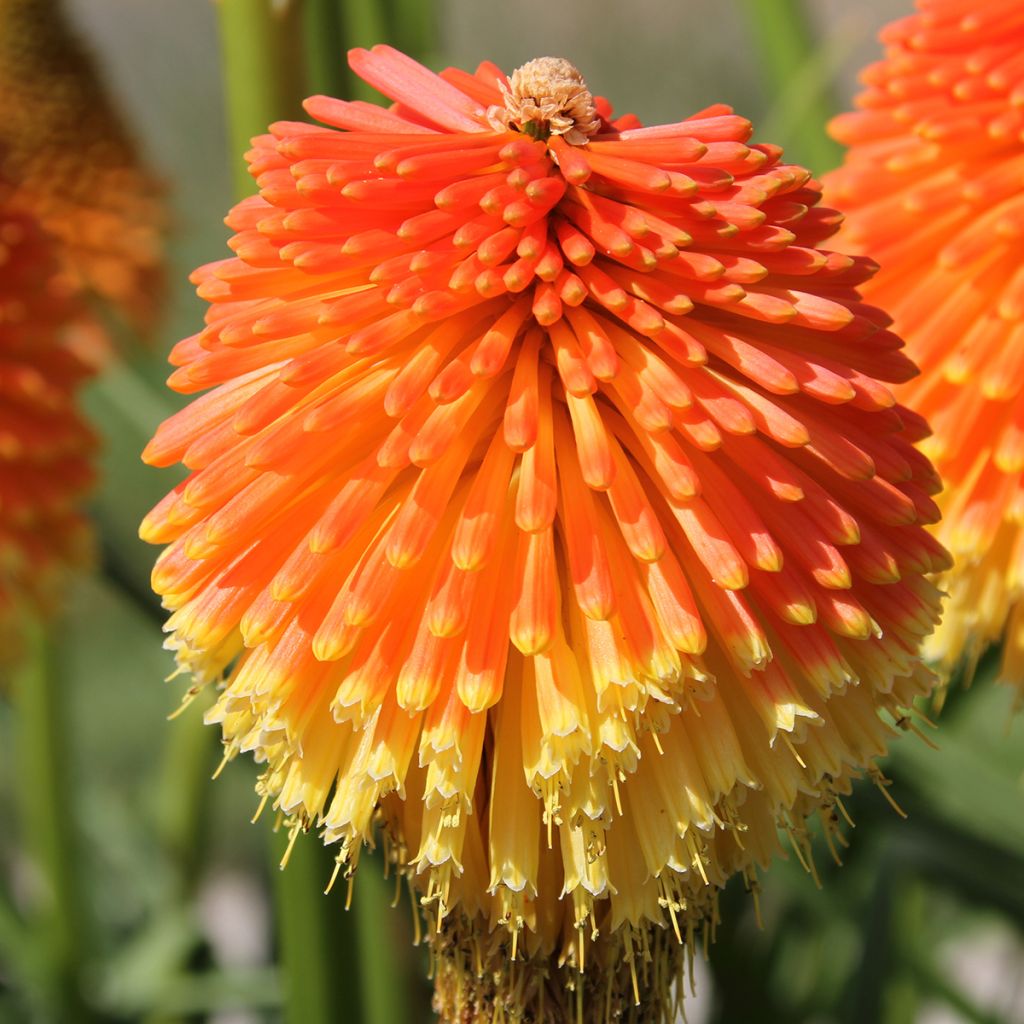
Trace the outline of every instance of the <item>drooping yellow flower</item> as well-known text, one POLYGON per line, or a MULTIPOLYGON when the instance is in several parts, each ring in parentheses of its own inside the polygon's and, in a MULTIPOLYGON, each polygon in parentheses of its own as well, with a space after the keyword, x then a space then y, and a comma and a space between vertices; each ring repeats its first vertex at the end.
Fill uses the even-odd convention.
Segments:
POLYGON ((113 304, 134 328, 147 334, 155 326, 164 294, 163 237, 165 222, 160 186, 142 161, 89 56, 66 21, 61 0, 0 0, 0 161, 6 180, 17 184, 17 199, 55 239, 62 269, 74 286, 95 292, 113 304))
POLYGON ((25 616, 52 612, 64 590, 68 567, 81 564, 88 556, 90 534, 79 505, 93 477, 89 457, 94 446, 93 435, 75 409, 75 394, 88 370, 68 347, 69 335, 81 312, 60 276, 52 242, 28 214, 10 208, 11 189, 0 184, 0 662, 4 667, 21 653, 20 639, 25 616))
POLYGON ((899 398, 927 418, 935 432, 923 447, 944 477, 943 520, 935 533, 954 555, 955 567, 938 582, 949 593, 943 623, 924 649, 948 676, 965 658, 972 664, 986 647, 1005 635, 1002 674, 1024 688, 1024 216, 1024 3, 1014 0, 978 5, 964 0, 918 0, 919 12, 883 29, 886 58, 864 70, 857 112, 842 115, 831 125, 835 137, 850 146, 844 166, 825 179, 831 198, 850 214, 841 237, 843 246, 873 255, 883 270, 863 287, 865 297, 889 311, 922 373, 899 388, 899 398))
POLYGON ((555 1012, 587 960, 602 965, 587 1003, 630 1015, 658 1021, 680 942, 715 914, 715 892, 735 872, 754 879, 776 850, 780 824, 804 853, 804 818, 821 809, 827 829, 852 777, 874 768, 907 704, 932 686, 914 655, 937 617, 937 592, 925 576, 947 562, 921 524, 935 521, 936 474, 912 445, 927 431, 882 385, 914 373, 883 313, 858 300, 873 263, 819 248, 838 223, 805 169, 783 163, 778 147, 749 144, 750 124, 723 106, 656 128, 614 114, 567 62, 542 58, 507 78, 493 65, 435 75, 390 47, 351 53, 353 69, 395 102, 390 109, 314 96, 306 110, 329 127, 280 122, 248 154, 261 193, 231 211, 234 257, 199 270, 194 278, 210 306, 205 329, 173 350, 173 388, 205 394, 163 425, 144 455, 154 465, 185 464, 192 474, 147 517, 142 536, 165 545, 153 581, 171 611, 169 644, 200 686, 226 677, 210 720, 221 724, 228 758, 247 750, 266 765, 257 790, 298 829, 317 829, 349 868, 380 825, 391 857, 419 888, 438 931, 439 1002, 445 1013, 496 1012, 513 988, 520 1013, 555 1012))

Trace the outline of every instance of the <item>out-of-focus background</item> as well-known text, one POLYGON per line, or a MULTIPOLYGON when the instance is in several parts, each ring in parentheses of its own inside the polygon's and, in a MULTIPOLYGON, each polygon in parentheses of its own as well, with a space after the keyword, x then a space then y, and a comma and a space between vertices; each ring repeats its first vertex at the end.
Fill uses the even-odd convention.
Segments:
MULTIPOLYGON (((209 782, 220 756, 217 738, 194 711, 168 723, 185 689, 161 643, 162 614, 147 585, 155 552, 136 539, 137 522, 172 484, 173 473, 144 468, 137 456, 155 426, 180 400, 163 387, 168 349, 199 326, 204 311, 186 279, 191 268, 226 255, 223 218, 232 201, 216 5, 209 0, 68 0, 67 9, 150 163, 165 184, 170 210, 170 296, 162 326, 148 349, 124 337, 121 354, 86 391, 86 406, 102 437, 101 484, 90 505, 100 536, 98 565, 72 587, 51 653, 61 680, 68 740, 64 814, 79 846, 73 870, 80 906, 75 927, 84 962, 74 1017, 54 994, 43 941, 31 922, 42 881, 22 835, 37 783, 16 745, 14 711, 0 694, 0 1021, 91 1020, 114 1022, 246 1024, 280 1019, 287 978, 277 954, 289 907, 275 904, 271 881, 281 849, 269 818, 252 825, 254 765, 242 757, 209 782)), ((741 886, 726 891, 718 940, 698 967, 698 994, 686 1001, 689 1024, 911 1024, 1020 1024, 1024 1019, 1024 722, 1010 720, 1010 695, 991 683, 992 659, 981 664, 972 690, 953 693, 942 715, 941 757, 910 736, 889 768, 903 821, 869 784, 849 802, 857 827, 841 870, 819 849, 820 891, 795 861, 778 864, 765 879, 762 932, 741 886)), ((648 123, 671 121, 714 102, 727 102, 756 122, 758 139, 784 144, 789 158, 823 172, 839 158, 823 131, 823 113, 850 105, 856 69, 879 55, 874 36, 882 22, 909 11, 909 0, 820 0, 806 5, 806 47, 790 2, 725 0, 523 0, 508 4, 447 0, 433 7, 426 64, 471 67, 486 57, 510 70, 535 55, 568 56, 619 112, 633 111, 648 123), (764 38, 772 32, 795 38, 792 57, 781 73, 764 38)), ((424 952, 412 946, 413 924, 407 893, 394 910, 378 863, 365 863, 355 882, 352 908, 346 915, 344 885, 327 897, 326 923, 307 939, 329 962, 337 1020, 359 1024, 410 1024, 431 1019, 424 952)), ((321 858, 310 838, 300 856, 321 858)))

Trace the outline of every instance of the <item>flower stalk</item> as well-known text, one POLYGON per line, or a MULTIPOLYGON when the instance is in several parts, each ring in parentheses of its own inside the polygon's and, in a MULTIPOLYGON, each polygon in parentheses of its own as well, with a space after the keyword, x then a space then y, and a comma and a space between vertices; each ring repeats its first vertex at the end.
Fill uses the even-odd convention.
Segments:
POLYGON ((273 120, 290 114, 296 106, 295 84, 285 58, 294 48, 294 39, 290 37, 295 28, 295 13, 286 7, 281 10, 270 0, 218 0, 225 97, 230 151, 236 193, 241 197, 255 191, 243 157, 253 137, 262 133, 273 120))
POLYGON ((205 843, 210 788, 208 779, 215 766, 215 733, 203 724, 202 714, 212 702, 212 694, 208 688, 198 694, 192 704, 169 732, 158 793, 157 821, 163 845, 176 867, 182 896, 193 891, 205 843))
POLYGON ((344 39, 341 0, 305 0, 302 4, 303 34, 305 49, 305 64, 307 87, 311 93, 341 94, 345 90, 346 69, 341 56, 344 51, 344 39))
MULTIPOLYGON (((352 905, 349 912, 354 918, 354 926, 349 929, 358 946, 350 952, 358 959, 363 1007, 362 1024, 388 1024, 413 1020, 413 1009, 410 1004, 408 979, 396 977, 396 958, 406 951, 396 950, 391 940, 392 930, 386 927, 392 920, 381 922, 381 914, 391 901, 391 884, 384 876, 382 865, 377 858, 355 877, 352 905)), ((388 909, 392 915, 398 912, 394 909, 388 909)))
POLYGON ((291 836, 287 828, 275 832, 272 850, 277 931, 283 972, 285 1016, 286 1024, 331 1024, 340 1016, 332 998, 332 986, 338 986, 353 1020, 362 1020, 358 1010, 359 982, 355 957, 340 949, 332 937, 329 914, 339 908, 324 897, 325 876, 321 851, 309 836, 291 836))
POLYGON ((34 924, 45 960, 46 986, 54 1019, 87 1022, 94 1019, 81 992, 81 971, 89 944, 87 916, 76 868, 80 862, 71 781, 69 729, 65 718, 66 704, 50 635, 41 622, 27 615, 23 630, 24 654, 13 674, 18 728, 19 792, 22 798, 21 819, 25 840, 39 874, 40 891, 34 924))
POLYGON ((775 112, 783 107, 787 112, 786 123, 790 137, 781 139, 795 155, 819 174, 836 165, 841 151, 824 131, 824 126, 836 110, 826 88, 815 82, 808 82, 807 70, 815 61, 818 48, 815 43, 805 3, 801 0, 778 0, 772 4, 759 0, 744 0, 741 5, 764 67, 764 79, 772 95, 775 112))

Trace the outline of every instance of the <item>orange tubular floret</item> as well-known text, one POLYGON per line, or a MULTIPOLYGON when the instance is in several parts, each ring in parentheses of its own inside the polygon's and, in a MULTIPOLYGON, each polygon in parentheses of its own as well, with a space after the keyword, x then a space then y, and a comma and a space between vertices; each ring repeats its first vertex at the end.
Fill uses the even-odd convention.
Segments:
MULTIPOLYGON (((886 390, 915 371, 883 315, 858 297, 875 266, 818 248, 838 224, 806 170, 785 164, 777 147, 747 144, 752 126, 723 106, 653 129, 619 118, 557 60, 507 78, 491 65, 436 75, 387 47, 353 51, 353 68, 395 103, 389 110, 315 96, 306 109, 329 127, 277 123, 249 155, 263 194, 232 213, 235 256, 194 275, 211 308, 204 331, 174 349, 174 388, 211 391, 166 423, 145 453, 153 464, 185 463, 194 473, 146 518, 146 539, 170 544, 153 577, 173 613, 170 644, 201 684, 228 675, 214 712, 231 755, 249 748, 267 765, 258 787, 295 828, 319 827, 349 865, 379 825, 398 868, 419 888, 436 925, 504 928, 520 955, 577 970, 594 943, 611 943, 610 964, 670 935, 651 928, 664 912, 683 937, 714 912, 714 891, 736 872, 747 876, 777 848, 776 821, 799 821, 832 800, 887 744, 882 712, 894 714, 933 682, 911 657, 934 618, 939 594, 922 577, 945 557, 925 532, 938 479, 912 445, 927 429, 886 390), (545 106, 529 75, 558 75, 559 103, 545 106)), ((1021 467, 1024 420, 1000 418, 999 464, 1021 467)), ((1000 397, 1013 385, 1014 362, 986 360, 986 389, 1000 397)), ((1006 311, 1015 312, 1024 288, 1007 270, 1006 311)), ((1012 231, 1013 210, 1005 209, 991 230, 1012 231)))

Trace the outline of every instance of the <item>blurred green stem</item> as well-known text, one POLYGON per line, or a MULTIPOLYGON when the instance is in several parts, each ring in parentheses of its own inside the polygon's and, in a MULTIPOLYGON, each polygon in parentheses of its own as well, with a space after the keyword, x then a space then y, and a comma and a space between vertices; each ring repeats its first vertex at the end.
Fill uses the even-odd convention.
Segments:
POLYGON ((322 894, 328 877, 324 870, 323 849, 317 837, 299 835, 289 849, 290 834, 283 828, 273 836, 272 849, 278 936, 280 947, 286 1024, 333 1024, 338 1020, 360 1021, 358 965, 351 949, 340 948, 332 934, 331 922, 328 917, 332 903, 322 894), (344 1007, 332 1007, 332 988, 340 993, 344 1007), (286 856, 288 864, 282 869, 279 864, 286 856))
POLYGON ((25 651, 13 678, 17 713, 20 809, 26 844, 40 876, 42 892, 33 924, 38 934, 48 980, 47 988, 56 1021, 86 1022, 94 1019, 80 992, 81 970, 90 943, 82 887, 78 884, 77 869, 80 862, 73 809, 78 805, 70 789, 69 731, 66 720, 67 704, 62 694, 52 643, 42 623, 27 615, 23 632, 25 651))
POLYGON ((204 725, 203 715, 213 702, 213 688, 206 687, 168 730, 157 797, 157 825, 163 845, 175 866, 180 885, 179 898, 190 895, 194 888, 204 850, 211 782, 210 777, 216 765, 214 752, 217 747, 217 729, 204 725))
POLYGON ((305 47, 306 78, 309 92, 339 97, 345 94, 346 72, 342 24, 341 0, 302 0, 305 47))
POLYGON ((914 951, 924 930, 924 918, 927 906, 927 894, 923 885, 913 875, 905 874, 894 879, 889 926, 891 948, 894 954, 885 985, 883 1001, 883 1024, 903 1024, 917 1019, 921 994, 915 977, 910 968, 914 951))
POLYGON ((31 954, 28 931, 21 917, 11 903, 6 891, 0 888, 0 959, 16 976, 16 980, 25 985, 31 974, 31 954))
POLYGON ((264 133, 274 120, 293 114, 297 108, 298 45, 296 40, 298 16, 295 3, 283 5, 281 9, 270 0, 217 0, 220 17, 222 60, 230 148, 236 191, 240 199, 255 190, 243 158, 253 137, 264 133))
MULTIPOLYGON (((345 0, 342 6, 342 30, 345 47, 370 47, 379 43, 393 41, 394 36, 389 27, 385 5, 376 0, 345 0)), ((367 84, 353 73, 348 72, 349 97, 377 103, 381 102, 381 97, 377 90, 367 84)))
POLYGON ((772 122, 780 125, 791 138, 780 141, 793 143, 799 155, 817 175, 837 165, 842 149, 827 136, 824 127, 835 111, 824 76, 815 63, 822 58, 815 43, 804 0, 740 0, 764 70, 765 83, 772 96, 772 122))
POLYGON ((435 37, 433 2, 426 0, 302 0, 306 53, 307 83, 312 90, 335 96, 380 102, 378 92, 349 71, 346 65, 346 51, 351 47, 390 43, 417 59, 422 59, 433 49, 435 37))
POLYGON ((382 919, 382 914, 394 913, 389 907, 392 885, 384 877, 380 858, 366 856, 355 880, 355 893, 351 912, 355 917, 355 928, 358 939, 358 954, 364 1001, 364 1024, 388 1024, 413 1020, 413 1010, 409 1004, 410 986, 396 966, 397 955, 389 938, 391 919, 382 919))
POLYGON ((427 0, 392 0, 393 21, 396 45, 405 52, 422 61, 431 55, 435 47, 436 37, 435 5, 427 0))

